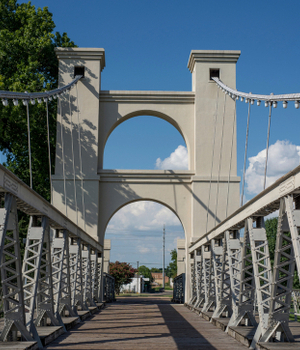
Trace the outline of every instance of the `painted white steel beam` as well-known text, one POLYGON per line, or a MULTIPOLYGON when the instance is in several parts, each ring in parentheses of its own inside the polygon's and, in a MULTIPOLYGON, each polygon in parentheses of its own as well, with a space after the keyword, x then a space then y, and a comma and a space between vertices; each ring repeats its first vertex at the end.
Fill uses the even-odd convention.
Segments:
POLYGON ((76 237, 81 238, 82 242, 89 245, 94 249, 100 252, 103 252, 103 246, 89 235, 43 198, 34 191, 11 172, 1 165, 0 166, 0 193, 11 193, 16 198, 17 204, 17 208, 28 215, 37 216, 44 216, 48 217, 50 226, 55 229, 66 230, 69 232, 69 237, 76 237))
POLYGON ((189 247, 189 254, 200 248, 204 244, 208 244, 212 239, 220 237, 226 230, 235 230, 240 229, 245 226, 245 222, 248 217, 265 216, 279 209, 280 199, 281 198, 289 194, 298 193, 300 186, 300 165, 282 177, 243 206, 237 210, 213 229, 206 233, 189 247))

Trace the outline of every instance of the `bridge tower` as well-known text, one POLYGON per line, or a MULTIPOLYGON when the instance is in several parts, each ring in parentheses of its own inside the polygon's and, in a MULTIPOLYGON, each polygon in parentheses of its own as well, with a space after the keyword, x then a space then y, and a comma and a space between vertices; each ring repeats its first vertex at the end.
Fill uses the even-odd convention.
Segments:
MULTIPOLYGON (((236 152, 236 135, 235 102, 227 95, 223 96, 211 77, 218 76, 227 85, 234 89, 236 85, 236 63, 240 55, 240 51, 224 51, 192 50, 187 64, 192 76, 192 90, 187 92, 131 91, 101 91, 101 72, 105 65, 105 54, 103 49, 57 48, 56 52, 59 60, 59 85, 66 84, 72 80, 75 72, 84 74, 77 87, 71 91, 70 96, 65 95, 58 104, 56 162, 53 180, 53 204, 87 232, 103 244, 106 227, 110 219, 122 206, 138 200, 152 200, 165 205, 177 215, 185 229, 185 251, 194 242, 236 209, 239 201, 239 185, 240 179, 237 175, 236 152), (120 124, 128 119, 140 115, 150 115, 162 118, 172 124, 182 135, 186 142, 189 155, 189 169, 184 171, 152 170, 103 170, 103 157, 106 141, 113 130, 120 124)), ((190 257, 186 252, 186 279, 189 282, 190 257)))

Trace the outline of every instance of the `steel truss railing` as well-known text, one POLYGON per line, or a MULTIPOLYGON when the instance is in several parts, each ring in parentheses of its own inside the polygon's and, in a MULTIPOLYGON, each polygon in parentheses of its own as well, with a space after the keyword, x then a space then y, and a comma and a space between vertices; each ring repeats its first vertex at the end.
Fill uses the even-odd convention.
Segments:
POLYGON ((183 273, 174 278, 173 283, 173 297, 172 301, 175 302, 180 303, 184 303, 185 301, 185 274, 183 273))
POLYGON ((115 281, 113 277, 106 273, 103 273, 103 287, 104 285, 103 294, 104 294, 103 299, 104 300, 107 302, 111 302, 115 300, 115 281))
POLYGON ((256 331, 250 347, 254 349, 257 342, 280 341, 295 341, 288 325, 292 301, 297 314, 299 308, 297 296, 293 290, 293 282, 295 266, 300 277, 300 165, 272 185, 190 246, 189 251, 193 265, 197 267, 191 270, 191 295, 195 294, 193 284, 196 280, 196 292, 197 298, 190 298, 190 303, 195 307, 202 307, 201 312, 213 311, 212 318, 230 317, 227 329, 232 326, 249 325, 256 327, 256 331), (273 264, 271 264, 267 237, 264 225, 264 217, 279 209, 275 255, 273 264), (240 239, 239 229, 244 229, 244 237, 240 239), (255 318, 255 309, 258 313, 259 323, 255 318))
POLYGON ((0 336, 0 341, 17 341, 20 333, 21 339, 29 341, 37 341, 39 348, 43 347, 38 333, 39 327, 51 325, 64 327, 62 317, 69 316, 76 317, 78 308, 82 310, 89 310, 89 306, 96 306, 97 302, 103 302, 102 294, 100 296, 101 283, 105 284, 107 300, 114 301, 114 280, 110 275, 105 275, 105 283, 102 278, 102 256, 103 248, 100 244, 22 182, 4 167, 0 165, 0 270, 1 274, 2 306, 4 317, 4 326, 0 336), (18 227, 18 210, 30 215, 30 220, 26 240, 23 262, 21 260, 21 256, 18 227))

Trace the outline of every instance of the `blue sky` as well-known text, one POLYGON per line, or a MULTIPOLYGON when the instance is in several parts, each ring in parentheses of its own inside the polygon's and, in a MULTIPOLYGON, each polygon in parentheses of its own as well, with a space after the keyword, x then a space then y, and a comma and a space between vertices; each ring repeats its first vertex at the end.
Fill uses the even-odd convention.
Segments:
MULTIPOLYGON (((300 92, 299 38, 300 26, 299 17, 300 1, 222 1, 132 0, 88 0, 84 1, 72 0, 31 0, 36 7, 48 6, 58 30, 66 33, 79 47, 101 47, 105 49, 106 66, 102 73, 102 90, 170 90, 191 91, 191 75, 187 67, 190 51, 194 49, 241 50, 241 55, 237 65, 237 88, 241 91, 266 94, 300 92)), ((184 142, 176 130, 165 122, 156 118, 139 117, 122 124, 112 133, 105 150, 104 168, 155 169, 158 157, 162 162, 173 154, 177 161, 185 162, 182 149, 178 150, 179 145, 184 146, 184 142)), ((183 232, 178 220, 166 213, 164 209, 150 203, 148 208, 142 205, 133 209, 125 208, 126 214, 118 213, 112 220, 107 238, 112 238, 112 260, 134 261, 161 265, 161 242, 162 224, 166 223, 168 252, 175 247, 176 237, 183 237, 183 232), (135 240, 138 235, 144 239, 135 240)), ((273 112, 270 142, 270 162, 268 184, 299 163, 299 125, 300 112, 291 103, 285 111, 280 104, 273 112)), ((268 109, 262 106, 252 108, 249 139, 247 187, 246 198, 250 198, 262 189, 257 181, 264 160, 262 151, 266 146, 268 109)), ((246 103, 237 102, 238 175, 242 175, 247 109, 246 103)))

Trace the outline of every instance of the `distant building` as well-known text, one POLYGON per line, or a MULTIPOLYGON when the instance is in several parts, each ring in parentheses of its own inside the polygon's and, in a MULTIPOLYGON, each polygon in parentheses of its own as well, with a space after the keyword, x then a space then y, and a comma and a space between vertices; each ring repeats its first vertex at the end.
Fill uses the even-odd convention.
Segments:
MULTIPOLYGON (((156 272, 152 272, 151 274, 153 278, 153 282, 155 282, 161 285, 163 284, 163 274, 161 273, 156 272)), ((169 276, 168 278, 165 274, 165 284, 169 283, 169 276)))
POLYGON ((145 292, 145 280, 143 276, 136 273, 132 279, 132 282, 121 286, 120 291, 122 293, 141 293, 145 292))

